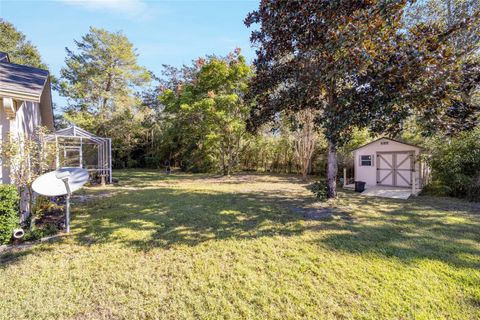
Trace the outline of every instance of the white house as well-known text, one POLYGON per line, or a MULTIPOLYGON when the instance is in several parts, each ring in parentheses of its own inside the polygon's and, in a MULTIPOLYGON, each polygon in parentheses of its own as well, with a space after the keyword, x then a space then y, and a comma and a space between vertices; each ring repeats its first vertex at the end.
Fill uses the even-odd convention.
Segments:
MULTIPOLYGON (((51 89, 49 74, 47 70, 11 63, 7 54, 0 51, 0 142, 8 138, 9 134, 29 133, 33 133, 38 126, 44 126, 51 130, 54 129, 51 89)), ((8 167, 3 164, 8 160, 2 158, 0 162, 0 183, 10 183, 8 167)))
POLYGON ((414 192, 420 190, 424 183, 426 175, 426 168, 419 158, 422 151, 421 147, 387 138, 381 138, 353 150, 354 160, 354 167, 355 181, 362 181, 366 183, 366 188, 374 186, 404 187, 413 189, 414 192))

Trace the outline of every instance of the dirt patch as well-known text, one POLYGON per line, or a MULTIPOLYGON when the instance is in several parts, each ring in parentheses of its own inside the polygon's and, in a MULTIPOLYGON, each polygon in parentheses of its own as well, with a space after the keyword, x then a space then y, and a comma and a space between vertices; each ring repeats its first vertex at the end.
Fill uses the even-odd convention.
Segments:
POLYGON ((351 214, 346 212, 341 211, 336 208, 325 208, 303 207, 290 207, 289 209, 294 212, 301 214, 306 220, 329 220, 337 217, 343 220, 351 221, 354 220, 351 214))
POLYGON ((78 195, 74 195, 72 198, 73 201, 81 203, 88 202, 95 199, 100 198, 104 198, 113 196, 114 193, 110 192, 107 192, 103 193, 90 194, 78 195))

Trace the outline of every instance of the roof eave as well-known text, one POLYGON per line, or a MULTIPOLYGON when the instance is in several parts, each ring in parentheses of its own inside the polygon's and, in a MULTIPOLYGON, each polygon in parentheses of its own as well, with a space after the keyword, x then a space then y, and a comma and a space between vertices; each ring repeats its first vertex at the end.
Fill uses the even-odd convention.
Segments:
POLYGON ((40 103, 41 95, 27 93, 13 90, 4 89, 0 89, 0 96, 5 97, 12 98, 16 100, 29 101, 40 103))
POLYGON ((54 131, 54 116, 53 103, 51 91, 51 86, 49 77, 47 77, 42 92, 40 99, 40 105, 42 117, 42 125, 46 126, 49 130, 54 131), (42 97, 44 99, 42 102, 42 97))
POLYGON ((402 144, 407 145, 424 150, 424 148, 420 146, 415 145, 408 143, 403 142, 398 140, 386 137, 381 137, 379 138, 361 146, 352 150, 352 152, 354 152, 362 148, 374 143, 383 139, 389 140, 395 142, 402 144))

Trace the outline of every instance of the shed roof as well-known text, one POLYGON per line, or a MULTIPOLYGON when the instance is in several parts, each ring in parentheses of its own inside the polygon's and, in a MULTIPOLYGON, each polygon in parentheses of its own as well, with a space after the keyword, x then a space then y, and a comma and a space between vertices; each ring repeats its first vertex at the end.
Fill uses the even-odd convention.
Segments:
POLYGON ((379 141, 383 139, 389 140, 395 142, 402 144, 412 146, 420 149, 424 149, 422 147, 412 144, 404 142, 395 139, 384 137, 380 137, 382 138, 379 138, 366 144, 356 148, 351 151, 355 151, 369 145, 379 141))
POLYGON ((39 102, 44 88, 48 80, 49 72, 45 70, 28 66, 10 63, 6 59, 2 60, 0 58, 0 92, 5 94, 20 95, 27 100, 39 102))

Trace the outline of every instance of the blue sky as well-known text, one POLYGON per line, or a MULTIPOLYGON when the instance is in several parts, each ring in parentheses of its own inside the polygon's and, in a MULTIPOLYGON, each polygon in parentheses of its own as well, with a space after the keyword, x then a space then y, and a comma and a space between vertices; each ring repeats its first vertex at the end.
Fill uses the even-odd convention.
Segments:
MULTIPOLYGON (((201 56, 209 54, 225 55, 238 46, 249 61, 253 60, 255 53, 249 42, 250 31, 243 23, 246 14, 258 8, 258 1, 181 1, 137 0, 52 0, 48 1, 0 0, 0 16, 13 24, 36 46, 53 74, 58 75, 60 68, 64 65, 65 47, 74 48, 74 39, 80 39, 90 26, 100 27, 112 31, 120 30, 127 36, 137 49, 139 63, 159 75, 163 64, 179 66, 201 56)), ((60 106, 66 102, 54 92, 54 102, 60 106)))

